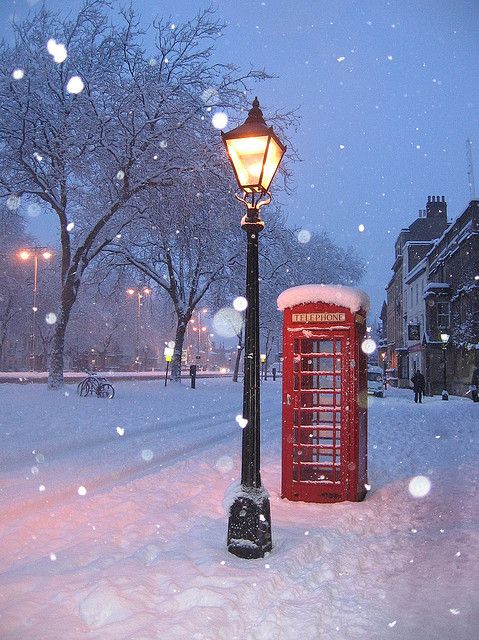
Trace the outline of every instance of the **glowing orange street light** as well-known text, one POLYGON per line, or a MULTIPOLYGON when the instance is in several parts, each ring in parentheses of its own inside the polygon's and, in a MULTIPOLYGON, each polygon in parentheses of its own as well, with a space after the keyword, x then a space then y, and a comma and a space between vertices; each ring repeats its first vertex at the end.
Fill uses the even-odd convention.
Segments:
POLYGON ((130 288, 126 290, 128 295, 132 296, 135 295, 137 296, 137 311, 136 334, 136 349, 135 366, 137 371, 139 371, 140 363, 140 338, 141 316, 141 309, 142 303, 141 301, 143 297, 151 294, 152 290, 148 287, 144 286, 146 287, 130 288))
POLYGON ((37 309, 38 273, 38 260, 39 256, 46 260, 52 259, 53 254, 49 249, 42 247, 33 247, 19 251, 18 255, 21 260, 26 261, 31 257, 33 257, 34 267, 34 274, 32 298, 32 314, 30 338, 30 353, 29 357, 30 361, 30 369, 34 372, 36 361, 36 315, 37 309))

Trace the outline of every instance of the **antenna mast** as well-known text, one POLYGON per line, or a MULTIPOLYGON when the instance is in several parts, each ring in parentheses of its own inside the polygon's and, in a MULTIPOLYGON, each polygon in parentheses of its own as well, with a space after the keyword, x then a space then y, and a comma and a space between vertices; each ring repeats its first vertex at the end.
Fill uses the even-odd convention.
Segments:
POLYGON ((472 143, 469 137, 466 141, 466 149, 468 168, 467 172, 468 176, 468 183, 470 192, 470 196, 471 200, 476 199, 475 187, 475 183, 473 165, 472 147, 472 143))

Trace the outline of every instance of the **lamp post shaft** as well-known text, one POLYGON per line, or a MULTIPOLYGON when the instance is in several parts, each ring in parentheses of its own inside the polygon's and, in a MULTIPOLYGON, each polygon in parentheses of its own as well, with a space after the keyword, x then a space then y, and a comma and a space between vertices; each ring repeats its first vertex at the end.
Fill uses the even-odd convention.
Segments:
POLYGON ((37 299, 38 266, 38 255, 36 249, 33 255, 34 263, 34 275, 32 297, 32 309, 31 332, 30 341, 31 339, 30 352, 30 367, 31 371, 35 371, 36 365, 36 335, 36 321, 37 299))
POLYGON ((443 347, 443 389, 447 394, 447 347, 445 344, 443 347))
POLYGON ((246 311, 245 324, 244 384, 243 397, 243 416, 247 421, 242 438, 242 467, 241 482, 244 486, 257 488, 261 487, 260 468, 260 373, 259 350, 259 234, 262 228, 260 225, 246 225, 247 243, 246 297, 248 304, 246 311))
POLYGON ((200 356, 201 346, 201 339, 200 335, 201 331, 201 311, 202 310, 198 309, 197 316, 198 321, 197 332, 197 355, 200 356))
POLYGON ((137 293, 137 306, 136 341, 136 371, 138 372, 140 368, 140 337, 141 315, 141 293, 139 290, 137 293))
POLYGON ((269 496, 261 485, 260 468, 260 372, 259 349, 259 265, 258 236, 264 225, 259 218, 257 209, 252 209, 241 224, 247 233, 247 251, 246 296, 248 303, 245 322, 244 388, 243 395, 243 418, 247 421, 242 434, 242 457, 241 486, 229 511, 227 542, 229 552, 241 558, 261 558, 272 549, 271 522, 269 496))

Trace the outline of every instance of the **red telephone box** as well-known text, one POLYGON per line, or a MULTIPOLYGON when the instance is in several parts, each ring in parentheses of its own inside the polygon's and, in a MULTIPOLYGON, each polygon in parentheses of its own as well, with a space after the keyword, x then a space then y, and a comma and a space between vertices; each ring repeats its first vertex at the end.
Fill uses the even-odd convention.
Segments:
POLYGON ((367 356, 360 347, 366 336, 366 314, 369 308, 369 298, 364 292, 348 287, 328 285, 304 285, 284 291, 278 298, 278 308, 284 311, 283 332, 282 461, 282 497, 296 501, 317 502, 360 501, 366 495, 367 471, 367 356))

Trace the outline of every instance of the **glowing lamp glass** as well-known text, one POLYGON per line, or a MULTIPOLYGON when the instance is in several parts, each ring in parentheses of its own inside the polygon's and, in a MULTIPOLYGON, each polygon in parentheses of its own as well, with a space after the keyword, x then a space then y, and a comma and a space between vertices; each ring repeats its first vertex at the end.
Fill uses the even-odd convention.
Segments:
POLYGON ((441 333, 440 336, 441 340, 443 343, 447 343, 449 339, 449 334, 445 333, 441 333))
POLYGON ((52 253, 49 251, 44 251, 42 254, 43 258, 47 260, 51 258, 52 257, 52 253))
POLYGON ((228 154, 236 175, 239 186, 246 191, 267 191, 279 165, 284 152, 271 135, 241 138, 231 138, 225 140, 228 154))
POLYGON ((135 290, 133 288, 129 288, 128 290, 127 288, 127 292, 129 295, 133 295, 135 292, 135 290))
POLYGON ((222 133, 222 137, 239 186, 245 193, 260 193, 267 192, 281 161, 286 149, 274 132, 272 127, 268 127, 264 120, 256 97, 247 119, 242 125, 226 133, 222 133))
POLYGON ((30 256, 30 254, 28 251, 24 250, 19 253, 19 257, 23 260, 27 260, 30 256))

